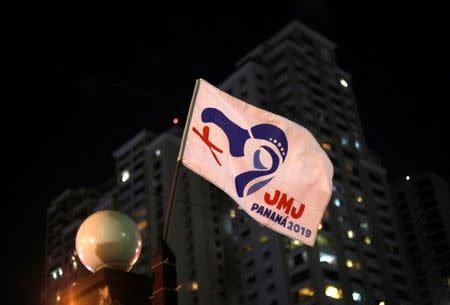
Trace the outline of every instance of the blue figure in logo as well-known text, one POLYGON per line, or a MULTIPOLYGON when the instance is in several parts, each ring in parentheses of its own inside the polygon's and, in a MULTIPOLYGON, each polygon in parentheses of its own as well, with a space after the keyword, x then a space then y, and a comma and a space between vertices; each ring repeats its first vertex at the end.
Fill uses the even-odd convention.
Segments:
MULTIPOLYGON (((283 163, 288 153, 288 141, 283 131, 279 128, 270 124, 259 124, 251 127, 251 133, 255 139, 265 140, 272 143, 278 149, 279 155, 270 147, 266 145, 259 146, 266 151, 272 157, 272 164, 270 168, 265 167, 262 163, 260 157, 261 150, 259 149, 254 152, 253 159, 253 165, 255 169, 242 173, 235 177, 235 181, 236 191, 239 197, 243 197, 245 187, 252 181, 257 178, 273 174, 278 168, 280 164, 280 154, 283 163)), ((247 140, 251 138, 249 131, 242 128, 230 120, 219 110, 215 108, 205 108, 202 113, 201 118, 204 123, 213 123, 223 130, 226 135, 229 142, 230 150, 230 154, 234 157, 240 157, 244 156, 244 147, 247 140)), ((272 180, 273 176, 260 181, 251 186, 248 190, 246 196, 255 192, 272 180)))

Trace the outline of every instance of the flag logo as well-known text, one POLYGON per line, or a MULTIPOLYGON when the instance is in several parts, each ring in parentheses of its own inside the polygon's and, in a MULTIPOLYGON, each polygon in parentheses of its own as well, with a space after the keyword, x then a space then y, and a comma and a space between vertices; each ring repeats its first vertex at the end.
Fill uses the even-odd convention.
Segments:
POLYGON ((310 132, 303 127, 287 119, 273 113, 260 109, 231 96, 203 80, 198 80, 180 151, 179 159, 185 166, 214 184, 225 192, 245 211, 256 221, 282 234, 302 241, 308 245, 314 245, 318 226, 331 196, 333 167, 328 157, 310 132))
MULTIPOLYGON (((279 128, 271 124, 259 124, 252 127, 249 130, 242 128, 232 121, 222 112, 216 108, 207 108, 202 111, 201 118, 204 123, 212 123, 222 130, 225 134, 229 143, 229 151, 230 155, 237 158, 244 156, 244 148, 246 141, 252 138, 266 141, 267 144, 259 146, 253 153, 253 165, 254 169, 238 174, 235 178, 236 193, 240 197, 244 197, 244 190, 251 182, 260 177, 268 177, 255 183, 248 189, 246 195, 249 195, 255 192, 271 181, 274 176, 270 176, 275 173, 280 165, 286 158, 288 151, 288 141, 284 132, 279 128), (261 150, 265 150, 270 156, 272 160, 272 164, 270 168, 266 167, 261 161, 261 150)), ((223 153, 223 150, 212 143, 209 138, 209 126, 204 126, 201 134, 196 127, 191 128, 205 143, 210 149, 212 155, 219 166, 222 166, 216 153, 223 153)))

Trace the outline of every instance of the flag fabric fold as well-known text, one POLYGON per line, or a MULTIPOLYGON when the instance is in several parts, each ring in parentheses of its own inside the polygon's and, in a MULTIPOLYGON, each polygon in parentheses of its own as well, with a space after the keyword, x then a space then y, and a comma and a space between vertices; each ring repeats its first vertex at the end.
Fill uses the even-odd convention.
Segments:
POLYGON ((206 179, 228 194, 232 199, 256 221, 280 233, 309 245, 314 245, 318 228, 331 196, 333 169, 331 161, 310 132, 303 127, 287 119, 244 102, 218 89, 204 80, 200 79, 194 94, 192 112, 186 126, 182 160, 183 165, 206 179))

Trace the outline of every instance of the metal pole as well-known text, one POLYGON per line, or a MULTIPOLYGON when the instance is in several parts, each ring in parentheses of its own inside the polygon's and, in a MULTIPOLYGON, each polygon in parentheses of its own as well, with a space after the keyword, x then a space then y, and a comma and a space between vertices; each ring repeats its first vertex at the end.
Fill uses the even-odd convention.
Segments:
POLYGON ((176 190, 179 178, 179 173, 181 166, 186 142, 191 120, 198 91, 201 79, 197 79, 195 86, 188 113, 184 130, 176 163, 170 191, 168 201, 163 233, 162 240, 167 240, 168 236, 172 213, 173 209, 173 205, 176 193, 176 190))

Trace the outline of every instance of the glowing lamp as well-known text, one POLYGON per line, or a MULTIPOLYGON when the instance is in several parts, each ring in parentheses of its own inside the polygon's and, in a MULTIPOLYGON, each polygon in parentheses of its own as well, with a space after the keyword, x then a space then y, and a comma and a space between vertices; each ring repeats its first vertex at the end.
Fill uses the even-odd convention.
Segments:
POLYGON ((76 238, 76 248, 79 258, 86 268, 92 272, 95 272, 103 267, 125 271, 129 271, 139 258, 142 246, 142 241, 140 233, 132 219, 126 215, 112 210, 102 210, 91 215, 83 222, 78 230, 76 238))

